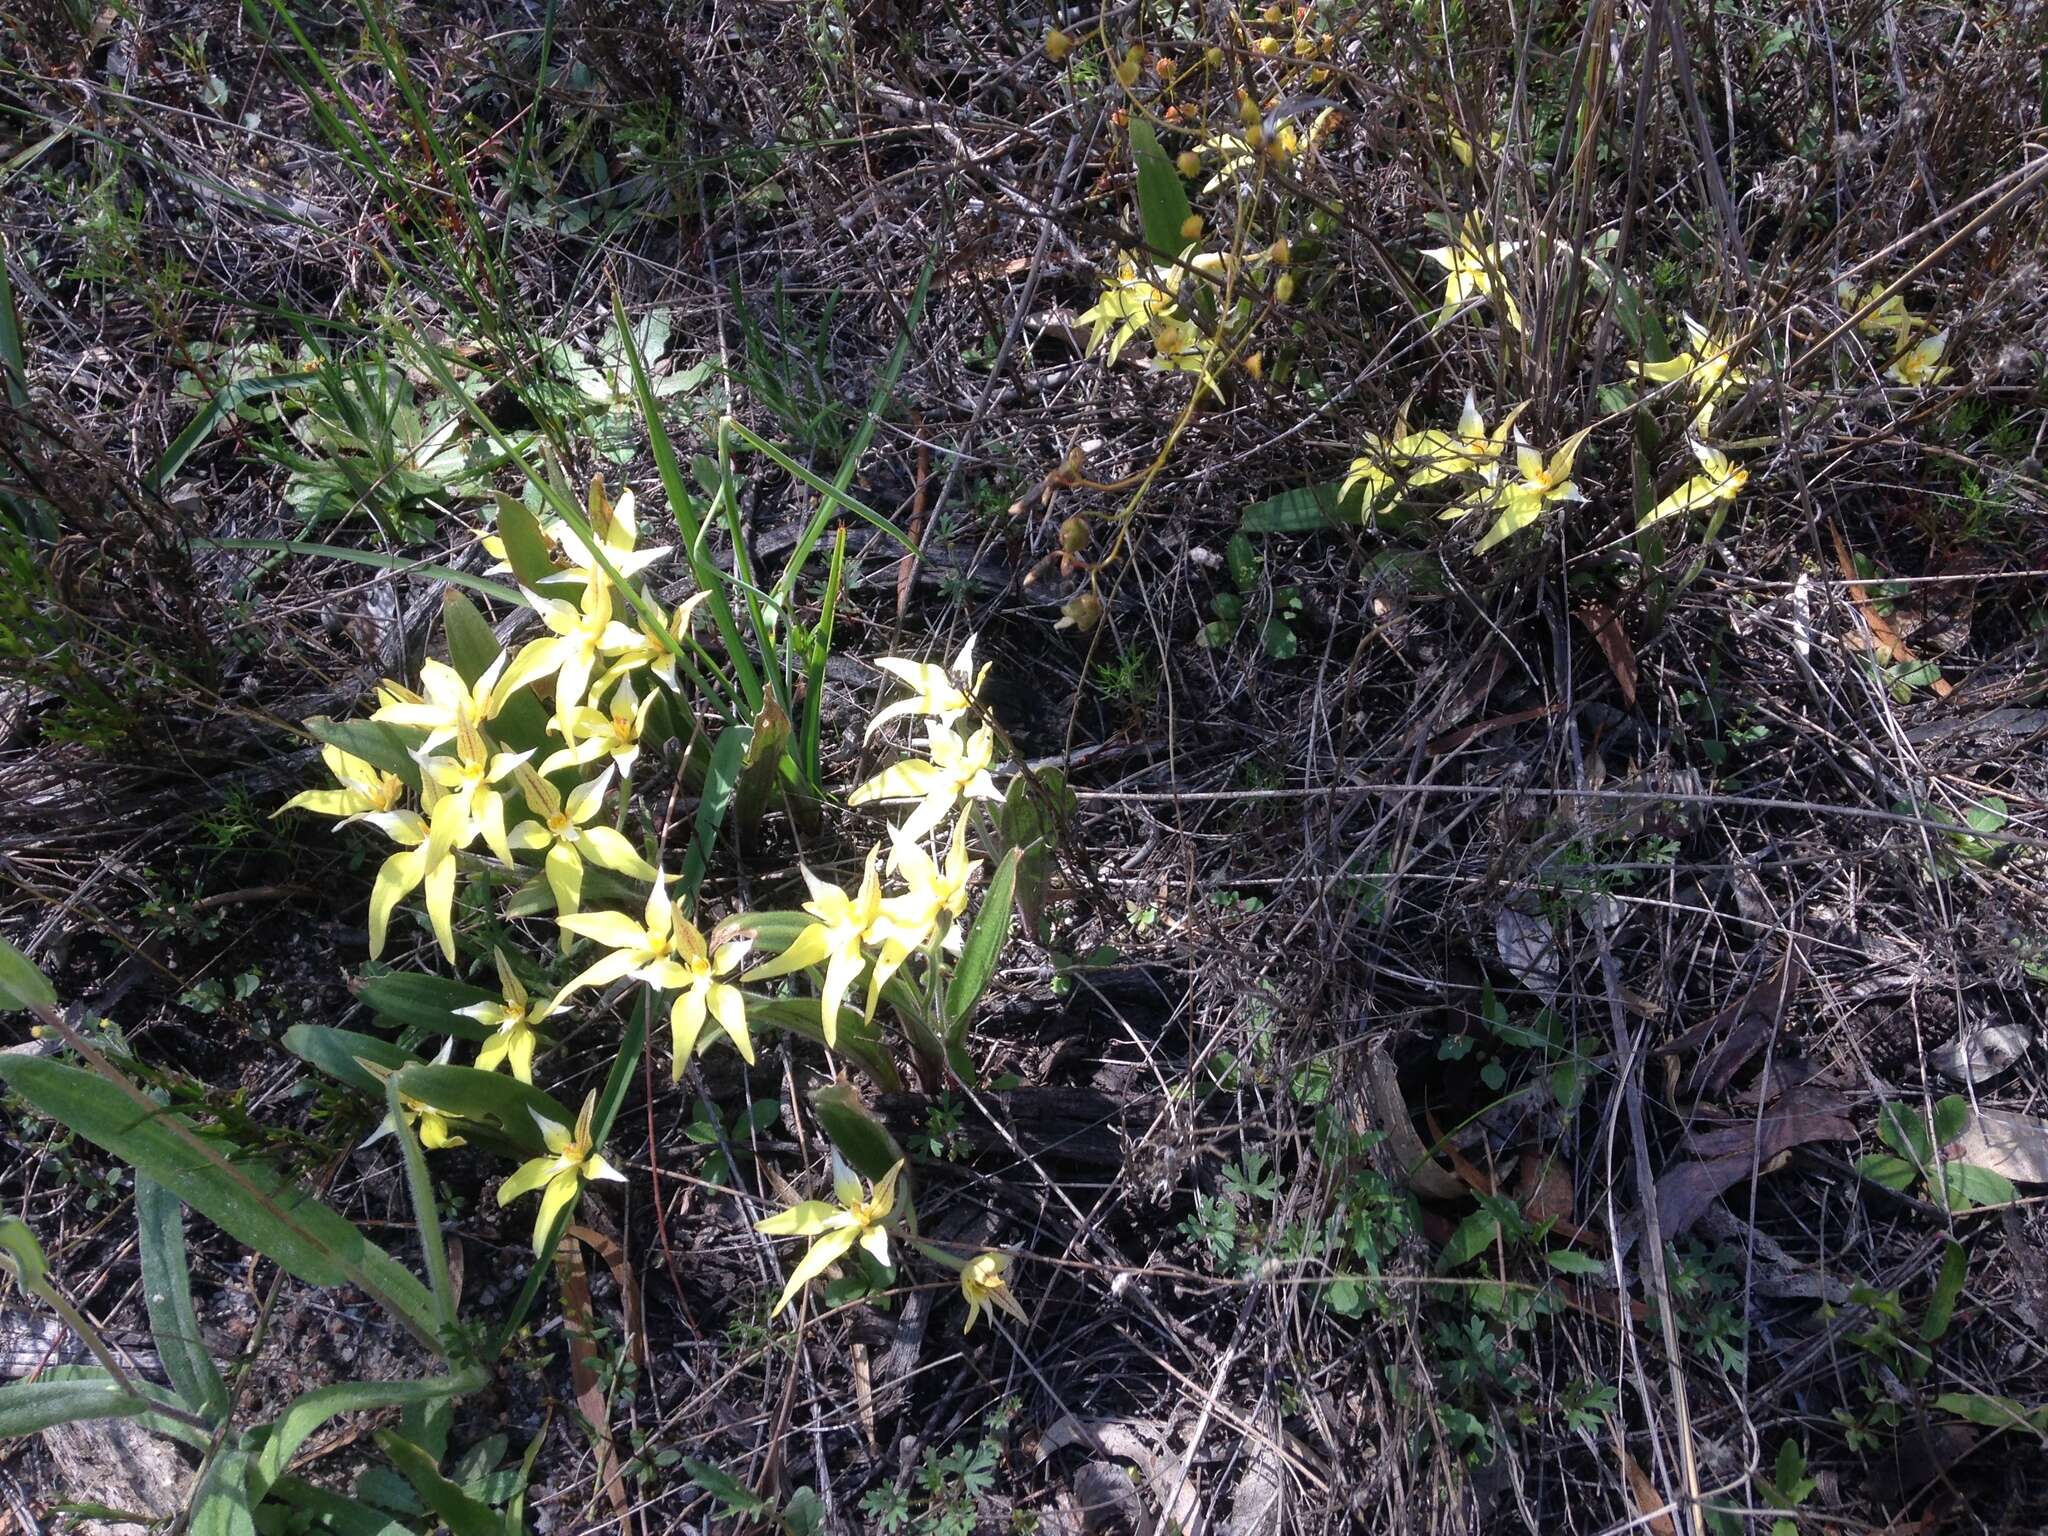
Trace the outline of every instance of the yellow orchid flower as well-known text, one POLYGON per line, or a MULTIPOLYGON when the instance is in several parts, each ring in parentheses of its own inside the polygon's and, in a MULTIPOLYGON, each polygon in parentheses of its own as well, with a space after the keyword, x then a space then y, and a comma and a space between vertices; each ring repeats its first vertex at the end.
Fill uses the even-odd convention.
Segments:
POLYGON ((822 1201, 806 1201, 757 1223, 756 1231, 771 1236, 800 1236, 812 1239, 806 1255, 791 1273, 770 1317, 778 1315, 804 1286, 859 1246, 884 1268, 889 1267, 888 1226, 894 1212, 897 1182, 903 1166, 900 1160, 872 1185, 872 1194, 863 1194, 862 1182, 834 1150, 832 1156, 836 1205, 822 1201))
POLYGON ((896 657, 878 657, 872 665, 913 689, 913 696, 889 704, 874 715, 863 737, 869 739, 890 720, 915 713, 949 727, 971 709, 990 668, 986 663, 976 672, 973 663, 974 636, 969 637, 948 667, 896 657))
MULTIPOLYGON (((1903 348, 1926 323, 1907 311, 1902 293, 1892 293, 1855 324, 1857 331, 1863 335, 1889 337, 1897 348, 1903 348)), ((1854 283, 1844 282, 1838 287, 1838 298, 1844 311, 1852 314, 1878 299, 1886 286, 1882 281, 1874 280, 1859 293, 1854 283)))
POLYGON ((597 821, 611 780, 609 767, 594 780, 574 787, 565 799, 544 776, 522 763, 514 771, 530 815, 507 832, 507 844, 516 852, 544 851, 543 873, 559 914, 570 915, 579 911, 585 866, 592 863, 634 879, 654 881, 658 873, 617 829, 597 821))
POLYGON ((968 1317, 962 1328, 962 1334, 970 1332, 983 1308, 990 1307, 1003 1311, 1017 1321, 1028 1325, 1028 1317, 1007 1284, 1006 1273, 1009 1262, 1008 1256, 993 1252, 984 1252, 969 1260, 961 1272, 961 1291, 968 1305, 968 1317))
POLYGON ((575 991, 604 986, 629 975, 659 987, 660 967, 674 959, 677 945, 677 916, 666 886, 671 877, 656 871, 641 923, 617 911, 578 912, 557 918, 564 931, 594 940, 609 951, 562 987, 556 998, 558 1003, 575 991))
POLYGON ((1520 479, 1519 486, 1536 493, 1544 504, 1554 501, 1577 501, 1585 499, 1571 479, 1577 452, 1592 428, 1588 426, 1574 433, 1546 459, 1525 442, 1518 440, 1516 459, 1520 479))
POLYGON ((1138 334, 1148 331, 1156 322, 1178 316, 1171 294, 1141 274, 1134 260, 1127 256, 1121 259, 1114 275, 1105 281, 1103 293, 1095 306, 1077 317, 1077 323, 1092 326, 1086 351, 1092 353, 1109 338, 1108 362, 1114 364, 1124 347, 1138 334))
MULTIPOLYGON (((443 824, 444 837, 436 839, 431 819, 409 809, 383 813, 367 813, 358 819, 375 824, 402 848, 383 862, 372 888, 368 918, 370 959, 379 958, 386 943, 391 913, 406 895, 423 885, 431 925, 444 956, 452 963, 456 957, 452 918, 457 864, 450 817, 443 824)), ((443 793, 434 779, 423 774, 423 785, 430 813, 443 793)))
POLYGON ((1646 527, 1667 517, 1691 511, 1725 501, 1731 502, 1747 482, 1749 472, 1734 465, 1720 450, 1695 440, 1690 445, 1702 468, 1702 473, 1690 478, 1661 500, 1638 524, 1638 528, 1646 527))
POLYGON ((985 725, 964 739, 950 728, 934 722, 927 727, 927 759, 904 759, 855 789, 847 800, 850 806, 881 800, 917 800, 921 803, 900 826, 905 837, 921 838, 936 828, 962 799, 1002 799, 988 771, 994 757, 993 729, 985 725))
POLYGON ((868 852, 861 881, 853 895, 816 878, 806 867, 802 872, 811 896, 802 909, 814 919, 781 955, 748 971, 745 980, 769 980, 824 963, 825 970, 820 992, 821 1026, 827 1046, 835 1044, 840 1008, 845 995, 866 964, 863 949, 881 920, 881 899, 878 869, 879 845, 868 852))
MULTIPOLYGON (((681 691, 675 656, 659 631, 644 618, 639 618, 636 643, 617 652, 607 670, 594 686, 591 692, 601 695, 632 671, 645 667, 673 692, 681 691)), ((663 628, 679 644, 687 644, 696 609, 708 599, 708 593, 698 592, 677 605, 671 618, 663 628)))
POLYGON ((340 787, 332 790, 307 790, 295 796, 271 814, 275 817, 295 808, 339 818, 343 824, 362 817, 394 812, 403 796, 405 785, 396 775, 382 771, 366 761, 329 744, 322 747, 321 758, 340 787))
POLYGON ((496 697, 500 702, 516 689, 554 675, 556 716, 559 722, 584 703, 601 658, 636 647, 641 638, 614 618, 611 585, 600 570, 587 573, 580 605, 522 588, 522 596, 542 619, 550 633, 523 646, 496 684, 496 697))
POLYGON ((428 730, 428 735, 418 750, 429 753, 456 736, 460 722, 466 719, 479 726, 490 723, 510 690, 501 684, 507 658, 501 654, 473 684, 466 683, 452 665, 430 658, 423 662, 420 693, 387 678, 378 685, 379 707, 369 716, 373 721, 428 730))
POLYGON ((1384 493, 1400 483, 1400 470, 1405 469, 1405 456, 1400 446, 1405 434, 1405 426, 1397 424, 1395 437, 1389 438, 1369 433, 1363 438, 1361 454, 1352 460, 1340 490, 1340 499, 1349 497, 1354 490, 1362 487, 1365 492, 1365 503, 1369 507, 1384 493))
POLYGON ((502 1002, 480 1002, 454 1011, 492 1029, 494 1034, 481 1045, 474 1064, 478 1070, 491 1071, 504 1064, 518 1081, 531 1084, 533 1061, 539 1037, 536 1026, 551 1015, 559 998, 553 997, 534 1002, 500 948, 494 947, 493 956, 500 984, 502 1002))
POLYGON ((1638 362, 1632 365, 1643 377, 1660 384, 1685 379, 1698 406, 1692 425, 1697 432, 1708 431, 1715 404, 1729 388, 1749 385, 1753 376, 1734 368, 1731 358, 1737 339, 1723 333, 1713 333, 1687 313, 1682 317, 1689 345, 1664 362, 1638 362))
POLYGON ((700 1048, 700 1039, 707 1018, 716 1020, 748 1065, 756 1060, 746 1021, 744 995, 733 982, 752 945, 753 935, 723 923, 706 938, 689 920, 675 920, 674 959, 661 962, 650 968, 649 982, 661 990, 674 990, 678 994, 671 1008, 672 1077, 679 1080, 688 1061, 700 1048))
MULTIPOLYGON (((401 1092, 398 1103, 408 1125, 412 1127, 423 1150, 438 1151, 466 1145, 466 1138, 452 1133, 447 1113, 401 1092)), ((378 1126, 360 1145, 366 1147, 396 1132, 396 1124, 388 1112, 378 1126)), ((381 1081, 392 1074, 392 1068, 358 1057, 356 1063, 381 1081)), ((454 1040, 451 1036, 432 1060, 435 1065, 445 1065, 450 1061, 454 1040)))
POLYGON ((566 768, 584 766, 606 757, 624 781, 628 780, 638 757, 646 719, 657 695, 651 691, 644 700, 638 697, 630 674, 621 679, 604 709, 585 704, 559 714, 549 727, 564 736, 565 745, 546 758, 539 767, 542 774, 553 774, 566 768))
POLYGON ((907 838, 898 828, 890 828, 894 846, 888 863, 908 887, 903 894, 884 898, 868 938, 880 946, 869 978, 865 1014, 872 1016, 881 991, 891 977, 944 926, 943 944, 949 951, 958 952, 965 938, 956 920, 964 914, 969 887, 980 865, 968 859, 965 843, 966 819, 956 821, 945 865, 937 864, 918 840, 907 838))
MULTIPOLYGON (((615 503, 607 496, 602 476, 595 476, 591 483, 586 504, 586 520, 601 550, 621 577, 629 577, 669 556, 670 546, 638 549, 634 493, 629 489, 622 492, 615 503)), ((551 519, 543 530, 582 574, 603 577, 602 569, 586 541, 562 518, 551 519)))
POLYGON ((893 845, 888 866, 907 886, 905 893, 883 899, 878 930, 884 934, 885 956, 888 944, 898 941, 912 950, 923 947, 943 921, 949 925, 948 942, 956 949, 962 937, 955 921, 964 915, 969 889, 980 868, 980 861, 969 859, 966 846, 967 819, 961 818, 955 823, 944 865, 937 863, 918 840, 906 836, 899 828, 890 828, 893 845))
POLYGON ((1492 429, 1488 429, 1478 408, 1475 393, 1469 389, 1456 434, 1456 442, 1463 461, 1459 471, 1476 473, 1487 483, 1493 483, 1514 423, 1531 402, 1524 401, 1511 408, 1492 429))
MULTIPOLYGON (((428 871, 427 820, 414 811, 395 811, 376 818, 381 829, 402 848, 385 859, 374 882, 370 900, 368 918, 370 959, 379 958, 386 943, 390 916, 399 901, 422 883, 428 871)), ((452 928, 453 858, 447 855, 450 927, 442 946, 449 959, 454 959, 452 928)))
POLYGON ((1935 332, 1901 351, 1886 368, 1885 377, 1904 385, 1921 388, 1936 385, 1955 371, 1942 363, 1949 331, 1944 329, 1935 332))
POLYGON ((1152 331, 1153 355, 1147 366, 1156 371, 1185 371, 1197 375, 1200 384, 1220 401, 1223 397, 1216 382, 1221 348, 1216 338, 1192 323, 1175 319, 1159 322, 1152 331))
POLYGON ((544 1190, 534 1229, 534 1251, 541 1256, 548 1232, 559 1214, 578 1199, 586 1182, 601 1180, 624 1182, 625 1178, 592 1145, 591 1125, 597 1097, 594 1090, 585 1098, 573 1131, 536 1113, 532 1113, 548 1152, 526 1162, 500 1185, 496 1202, 501 1207, 535 1190, 544 1190))
POLYGON ((1457 244, 1425 250, 1422 255, 1447 271, 1443 303, 1434 326, 1440 330, 1474 297, 1488 297, 1499 305, 1509 325, 1519 331, 1522 327, 1521 314, 1511 294, 1495 289, 1507 259, 1520 249, 1520 242, 1485 243, 1481 217, 1475 212, 1468 215, 1457 244))
POLYGON ((429 824, 429 864, 450 852, 467 848, 480 832, 491 851, 506 865, 513 862, 506 829, 506 799, 497 787, 534 754, 494 751, 479 726, 465 717, 457 722, 454 754, 418 755, 429 824))
POLYGON ((1549 503, 1560 501, 1577 501, 1585 499, 1571 478, 1577 451, 1592 428, 1586 427, 1573 434, 1547 459, 1517 436, 1517 467, 1520 478, 1504 487, 1486 486, 1447 509, 1441 516, 1446 520, 1462 518, 1475 511, 1499 508, 1496 520, 1475 547, 1475 553, 1483 553, 1536 521, 1549 503))

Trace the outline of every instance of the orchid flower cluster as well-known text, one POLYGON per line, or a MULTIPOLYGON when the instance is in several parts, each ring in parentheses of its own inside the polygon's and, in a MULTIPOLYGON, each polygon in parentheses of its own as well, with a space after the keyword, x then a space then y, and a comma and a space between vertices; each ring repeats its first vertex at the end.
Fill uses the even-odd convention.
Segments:
MULTIPOLYGON (((370 722, 404 743, 417 783, 417 805, 407 778, 330 743, 321 752, 337 787, 298 794, 284 806, 372 827, 399 846, 378 869, 369 910, 370 955, 382 955, 397 905, 420 889, 437 946, 451 963, 456 957, 455 897, 466 866, 486 890, 515 871, 506 916, 553 914, 565 933, 614 937, 622 915, 583 911, 586 877, 593 867, 650 886, 648 927, 667 914, 666 878, 620 830, 657 682, 676 689, 675 654, 688 641, 695 597, 656 624, 619 618, 622 595, 637 617, 646 601, 632 579, 668 555, 666 547, 640 548, 632 492, 611 500, 599 478, 586 501, 588 537, 559 520, 541 529, 555 569, 520 591, 544 628, 541 635, 469 672, 436 658, 424 661, 417 687, 384 680, 370 722)), ((739 1045, 745 1040, 736 1009, 690 967, 705 945, 686 922, 665 927, 662 954, 635 954, 636 968, 601 959, 550 997, 533 998, 501 948, 492 950, 501 996, 458 1011, 488 1028, 473 1065, 531 1083, 543 1023, 561 1014, 571 994, 633 970, 651 983, 679 991, 672 1015, 679 1039, 691 1044, 707 1013, 717 1017, 739 1045)), ((500 1188, 501 1203, 544 1188, 536 1244, 587 1179, 620 1177, 588 1142, 591 1101, 573 1129, 532 1112, 547 1157, 526 1166, 500 1188)), ((464 1145, 439 1108, 402 1096, 400 1109, 429 1151, 464 1145)), ((502 540, 486 536, 485 546, 504 559, 502 540)), ((451 1038, 434 1063, 449 1062, 451 1038)))
MULTIPOLYGON (((851 1004, 865 1025, 885 995, 929 1032, 981 865, 968 855, 969 806, 996 798, 994 728, 964 726, 986 677, 969 640, 949 666, 887 656, 875 665, 910 691, 875 714, 867 734, 915 717, 923 745, 854 790, 849 803, 902 807, 849 892, 804 869, 809 898, 801 913, 737 915, 702 930, 671 889, 674 879, 624 834, 631 782, 659 685, 676 690, 676 653, 689 644, 694 598, 655 625, 620 615, 655 613, 633 579, 669 552, 639 547, 630 492, 611 502, 598 481, 589 493, 588 537, 560 523, 540 528, 556 570, 520 592, 543 626, 539 636, 484 660, 479 640, 459 647, 451 618, 450 652, 469 665, 427 660, 416 686, 383 682, 369 732, 343 740, 404 742, 383 767, 330 742, 322 754, 336 787, 303 792, 283 806, 373 828, 397 845, 373 883, 370 954, 383 952, 396 906, 419 889, 437 945, 452 962, 458 953, 454 898, 465 873, 485 892, 510 884, 506 917, 552 917, 567 954, 588 946, 572 976, 549 996, 535 996, 503 948, 492 947, 498 995, 456 1011, 485 1029, 471 1071, 503 1071, 530 1087, 547 1028, 587 995, 630 981, 667 1006, 673 1077, 714 1040, 755 1061, 748 986, 808 972, 817 977, 817 1038, 837 1046, 851 1004), (592 868, 648 889, 632 911, 585 903, 592 868), (921 959, 925 992, 891 985, 921 959)), ((524 1106, 534 1123, 519 1139, 542 1148, 499 1186, 500 1205, 537 1191, 536 1253, 590 1181, 623 1179, 595 1142, 596 1095, 568 1123, 524 1106)), ((842 1169, 840 1215, 790 1225, 818 1242, 782 1300, 860 1245, 884 1264, 897 1175, 854 1200, 842 1169)), ((929 1250, 959 1272, 971 1319, 986 1305, 1022 1314, 1004 1286, 1001 1254, 962 1260, 929 1250)), ((463 1120, 412 1092, 398 1092, 395 1109, 429 1152, 464 1146, 463 1120)), ((381 1080, 395 1069, 359 1057, 355 1064, 381 1080)), ((428 1068, 447 1068, 456 1042, 450 1038, 428 1068)), ((797 1028, 784 1003, 777 1024, 797 1028)), ((397 1128, 389 1116, 371 1140, 397 1128)))
MULTIPOLYGON (((1286 269, 1291 255, 1287 241, 1281 239, 1241 260, 1226 251, 1201 251, 1191 242, 1174 263, 1142 265, 1137 257, 1126 253, 1106 280, 1097 304, 1077 317, 1090 328, 1087 349, 1091 354, 1107 344, 1107 360, 1114 364, 1133 340, 1143 337, 1152 351, 1147 366, 1154 371, 1192 373, 1203 391, 1221 400, 1220 378, 1228 359, 1230 332, 1251 318, 1252 304, 1248 293, 1240 293, 1231 306, 1231 318, 1204 322, 1197 306, 1178 297, 1183 278, 1212 287, 1220 299, 1223 284, 1234 278, 1263 285, 1269 272, 1273 297, 1283 304, 1293 297, 1294 277, 1286 269)), ((1200 219, 1192 216, 1182 234, 1200 235, 1200 219)), ((1242 364, 1256 377, 1260 368, 1254 355, 1242 364)))
MULTIPOLYGON (((1577 455, 1592 428, 1580 428, 1546 454, 1528 442, 1515 424, 1529 402, 1510 407, 1490 428, 1470 390, 1456 430, 1410 429, 1405 405, 1390 435, 1368 434, 1339 489, 1345 499, 1361 493, 1367 515, 1396 493, 1420 490, 1448 481, 1465 486, 1438 514, 1445 521, 1461 521, 1477 514, 1491 519, 1474 552, 1482 554, 1537 522, 1547 507, 1585 500, 1574 478, 1577 455)), ((1752 379, 1734 365, 1739 339, 1713 332, 1686 315, 1687 348, 1668 360, 1633 364, 1639 375, 1658 384, 1683 384, 1693 403, 1688 442, 1700 468, 1639 518, 1639 530, 1671 517, 1732 502, 1748 481, 1748 472, 1704 440, 1717 402, 1752 379)), ((1491 286, 1501 264, 1516 248, 1513 244, 1484 246, 1478 225, 1469 219, 1460 244, 1424 253, 1450 272, 1438 325, 1467 310, 1477 297, 1496 300, 1510 325, 1520 326, 1512 298, 1491 286)))
MULTIPOLYGON (((902 819, 888 826, 889 853, 878 844, 867 853, 859 886, 851 893, 803 871, 812 896, 802 908, 808 920, 778 957, 747 973, 751 981, 822 969, 819 991, 820 1025, 827 1044, 835 1043, 846 1001, 866 975, 861 1017, 872 1020, 879 1000, 913 956, 924 955, 929 996, 937 997, 947 955, 959 952, 969 891, 981 868, 966 852, 971 805, 1002 798, 990 773, 995 749, 993 728, 985 723, 965 731, 960 723, 974 712, 988 667, 975 667, 972 638, 946 667, 890 656, 875 665, 907 687, 910 693, 873 715, 868 739, 894 720, 913 717, 922 721, 923 753, 903 758, 854 790, 848 803, 903 805, 902 819), (885 870, 902 889, 885 893, 880 874, 885 870)), ((1025 1314, 1006 1284, 1007 1256, 984 1251, 964 1260, 916 1237, 898 1194, 904 1166, 900 1161, 866 1186, 833 1151, 834 1202, 804 1201, 757 1224, 763 1234, 809 1238, 806 1256, 792 1269, 774 1311, 779 1314, 806 1285, 859 1250, 886 1272, 891 1268, 890 1236, 906 1237, 927 1257, 958 1272, 970 1328, 983 1307, 994 1307, 1022 1321, 1025 1314)))
POLYGON ((924 755, 904 758, 856 788, 847 802, 856 806, 880 802, 910 806, 903 820, 888 827, 889 852, 876 843, 866 855, 860 880, 851 893, 803 870, 811 896, 802 909, 809 919, 779 956, 755 968, 748 977, 763 980, 821 968, 820 1025, 826 1044, 836 1044, 843 1003, 865 972, 861 1017, 871 1021, 883 991, 913 955, 935 956, 959 951, 969 891, 982 866, 967 856, 968 810, 972 802, 1002 799, 991 775, 995 746, 992 726, 984 724, 964 734, 956 724, 973 709, 988 668, 975 669, 971 637, 948 667, 893 657, 879 658, 876 667, 909 686, 913 693, 875 714, 867 731, 870 740, 889 721, 908 716, 922 717, 925 742, 924 755), (903 889, 885 895, 881 877, 885 869, 903 889))

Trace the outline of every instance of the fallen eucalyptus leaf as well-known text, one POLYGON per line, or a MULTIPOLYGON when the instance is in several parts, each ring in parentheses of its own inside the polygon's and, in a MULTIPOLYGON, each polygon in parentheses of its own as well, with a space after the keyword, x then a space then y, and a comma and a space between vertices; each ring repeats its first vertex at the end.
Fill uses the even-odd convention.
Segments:
POLYGON ((1963 1031, 1953 1042, 1929 1054, 1929 1061, 1936 1071, 1951 1082, 1963 1086, 1982 1085, 2003 1074, 2025 1054, 2033 1042, 2033 1032, 2024 1025, 2008 1022, 1990 1022, 1963 1031))
POLYGON ((1999 1110, 1980 1109, 1971 1124, 1947 1150, 1953 1160, 1991 1170, 2016 1183, 2048 1184, 2048 1120, 1999 1110))
POLYGON ((1529 989, 1554 1002, 1561 975, 1561 965, 1556 938, 1549 922, 1542 916, 1533 899, 1525 896, 1498 909, 1495 923, 1497 952, 1502 963, 1529 989))

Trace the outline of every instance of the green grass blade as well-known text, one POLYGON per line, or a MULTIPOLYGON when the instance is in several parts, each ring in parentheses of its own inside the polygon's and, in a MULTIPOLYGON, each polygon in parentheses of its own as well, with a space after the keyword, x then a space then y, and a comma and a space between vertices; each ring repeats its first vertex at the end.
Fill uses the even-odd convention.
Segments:
MULTIPOLYGON (((776 606, 787 611, 797 577, 839 506, 848 505, 859 510, 846 496, 909 357, 912 338, 922 314, 937 257, 936 247, 928 256, 906 312, 904 326, 893 347, 861 423, 820 506, 789 555, 775 589, 776 606)), ((874 514, 862 514, 882 523, 906 548, 915 546, 890 523, 874 514)))
POLYGON ((632 335, 621 297, 615 292, 613 298, 614 317, 633 378, 635 390, 653 456, 694 577, 700 590, 707 594, 706 602, 727 652, 747 719, 757 712, 764 695, 761 679, 742 637, 727 595, 723 574, 710 562, 705 543, 705 532, 664 425, 643 356, 632 335))

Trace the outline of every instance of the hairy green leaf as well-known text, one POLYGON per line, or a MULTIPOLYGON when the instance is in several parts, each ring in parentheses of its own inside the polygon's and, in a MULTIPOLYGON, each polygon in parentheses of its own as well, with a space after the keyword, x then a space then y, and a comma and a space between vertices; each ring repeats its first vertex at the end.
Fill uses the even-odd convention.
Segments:
POLYGON ((151 1331, 166 1376, 187 1406, 218 1426, 229 1413, 229 1397, 217 1367, 202 1338, 191 1291, 181 1201, 156 1180, 138 1172, 134 1189, 144 1298, 151 1331))
POLYGON ((144 1099, 128 1084, 111 1084, 98 1074, 44 1058, 0 1056, 0 1080, 42 1112, 150 1177, 248 1247, 266 1255, 306 1284, 329 1287, 353 1284, 373 1298, 421 1342, 439 1353, 436 1307, 422 1282, 342 1217, 257 1159, 234 1160, 179 1116, 144 1099))

